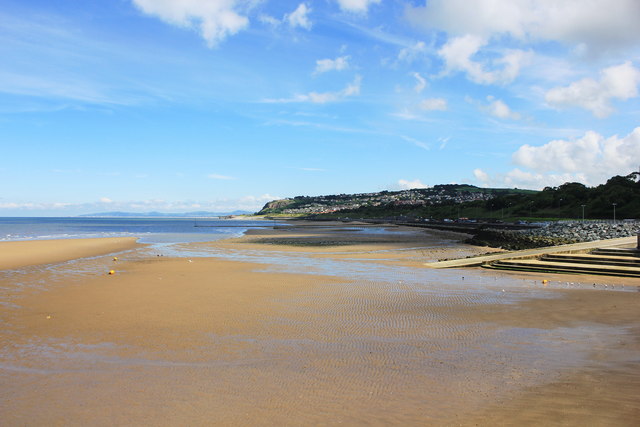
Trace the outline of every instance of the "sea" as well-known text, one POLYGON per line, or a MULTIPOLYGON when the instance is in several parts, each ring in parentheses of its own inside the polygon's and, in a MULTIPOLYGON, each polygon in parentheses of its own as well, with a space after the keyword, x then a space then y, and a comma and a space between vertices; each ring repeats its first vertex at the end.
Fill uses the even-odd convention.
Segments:
POLYGON ((212 218, 145 218, 83 217, 0 217, 0 241, 10 241, 33 240, 91 238, 112 237, 137 237, 139 243, 153 244, 158 243, 185 243, 210 241, 226 238, 241 236, 246 230, 256 227, 273 227, 275 222, 256 220, 235 220, 212 218))

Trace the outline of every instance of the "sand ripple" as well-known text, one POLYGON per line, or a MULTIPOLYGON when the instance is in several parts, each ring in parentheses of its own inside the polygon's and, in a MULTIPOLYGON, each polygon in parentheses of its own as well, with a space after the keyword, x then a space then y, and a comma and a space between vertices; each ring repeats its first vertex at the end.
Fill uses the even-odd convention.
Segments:
POLYGON ((630 398, 640 385, 637 369, 638 331, 631 302, 638 302, 637 293, 569 292, 534 286, 533 280, 477 272, 439 271, 288 253, 265 253, 258 250, 182 251, 183 258, 169 258, 169 249, 156 247, 130 252, 114 277, 104 276, 112 261, 103 257, 66 264, 4 272, 0 280, 2 300, 0 344, 0 416, 6 425, 332 425, 336 424, 405 425, 504 424, 518 419, 541 424, 548 420, 539 409, 529 410, 525 399, 554 408, 574 410, 574 420, 596 420, 624 426, 640 408, 637 398, 630 398), (596 384, 615 395, 627 405, 614 417, 616 398, 608 398, 599 405, 580 405, 596 401, 572 389, 570 402, 553 403, 567 388, 561 384, 573 385, 579 390, 588 390, 596 384), (615 381, 608 381, 602 372, 610 372, 615 381))

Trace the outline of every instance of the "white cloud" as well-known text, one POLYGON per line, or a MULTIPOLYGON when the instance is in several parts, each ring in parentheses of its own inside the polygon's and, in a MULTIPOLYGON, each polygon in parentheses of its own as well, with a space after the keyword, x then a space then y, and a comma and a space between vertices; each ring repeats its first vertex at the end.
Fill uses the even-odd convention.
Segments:
POLYGON ((312 10, 305 3, 301 3, 293 12, 285 14, 281 20, 269 15, 263 14, 258 16, 259 21, 273 27, 278 27, 283 24, 287 24, 292 28, 300 27, 309 30, 312 28, 312 23, 308 17, 312 10))
POLYGON ((344 97, 349 96, 359 95, 361 86, 361 82, 362 78, 360 75, 357 75, 352 83, 347 86, 342 92, 344 97))
POLYGON ((358 13, 367 13, 368 9, 372 4, 376 4, 380 3, 380 0, 337 0, 340 7, 343 11, 358 13))
POLYGON ((107 203, 111 203, 114 201, 112 200, 111 199, 106 197, 102 197, 101 199, 100 197, 100 202, 102 203, 109 204, 107 203))
POLYGON ((306 6, 308 5, 301 3, 294 12, 285 15, 284 19, 292 28, 299 27, 309 30, 311 29, 312 25, 311 21, 308 19, 308 15, 312 10, 306 6))
POLYGON ((512 187, 518 188, 535 189, 539 190, 547 186, 558 186, 568 182, 587 182, 586 175, 579 173, 574 174, 568 173, 552 173, 546 174, 528 171, 524 171, 518 168, 515 168, 505 174, 497 174, 492 176, 482 170, 478 169, 474 170, 474 175, 479 183, 483 186, 512 187))
POLYGON ((554 40, 569 44, 597 48, 634 46, 640 38, 640 3, 636 0, 502 0, 474 0, 471 7, 468 0, 429 0, 425 6, 407 8, 406 17, 416 25, 430 29, 439 29, 454 35, 470 34, 484 38, 488 38, 506 35, 522 40, 554 40))
POLYGON ((266 99, 262 102, 271 103, 284 103, 307 102, 320 104, 339 101, 348 97, 359 95, 360 91, 362 78, 360 75, 356 75, 354 81, 346 86, 343 90, 335 92, 326 92, 322 93, 316 92, 311 92, 307 94, 300 94, 296 95, 292 98, 276 99, 266 99))
POLYGON ((465 72, 470 80, 480 84, 504 84, 513 81, 519 73, 521 66, 528 63, 533 53, 520 50, 505 50, 503 56, 487 63, 481 63, 472 58, 479 52, 481 48, 487 45, 487 40, 479 36, 473 35, 466 35, 459 37, 452 38, 439 49, 438 54, 445 60, 445 69, 442 74, 449 74, 456 71, 465 72))
POLYGON ((421 56, 427 53, 427 47, 424 42, 420 41, 411 46, 405 47, 401 49, 398 55, 398 61, 403 62, 411 63, 421 56))
POLYGON ((235 180, 236 178, 229 176, 218 174, 212 173, 214 174, 211 174, 207 175, 208 178, 218 180, 235 180))
POLYGON ((599 81, 589 78, 584 78, 565 87, 559 87, 549 90, 545 96, 546 102, 555 107, 577 106, 591 111, 596 117, 601 118, 607 117, 613 112, 613 108, 610 104, 611 99, 619 99, 624 100, 638 96, 638 86, 640 82, 640 71, 628 61, 620 65, 607 68, 601 71, 601 77, 599 81))
POLYGON ((630 134, 621 138, 616 135, 607 138, 593 131, 589 131, 581 138, 574 140, 553 140, 541 146, 522 145, 513 155, 513 162, 519 166, 535 171, 537 175, 529 173, 529 179, 540 175, 539 180, 545 179, 554 181, 561 178, 569 181, 578 179, 588 185, 597 185, 614 175, 626 175, 637 168, 640 157, 640 127, 636 127, 630 134))
POLYGON ((484 185, 516 187, 520 188, 541 189, 547 186, 558 186, 567 182, 580 182, 589 186, 595 186, 604 183, 613 175, 626 175, 637 170, 640 153, 640 127, 636 127, 630 134, 623 137, 615 135, 607 138, 593 131, 586 132, 581 138, 570 140, 553 140, 541 146, 522 145, 512 156, 513 163, 519 166, 506 173, 491 175, 480 169, 473 170, 475 178, 484 185))
POLYGON ((417 81, 416 85, 415 85, 414 89, 416 93, 420 93, 426 88, 427 84, 425 78, 421 76, 418 72, 415 72, 411 74, 417 81))
POLYGON ((403 110, 393 113, 389 114, 393 117, 396 117, 405 120, 419 120, 423 119, 423 118, 417 115, 408 109, 406 108, 401 109, 403 110))
POLYGON ((431 111, 440 110, 438 111, 443 111, 447 110, 448 106, 447 101, 442 98, 431 98, 423 100, 420 104, 420 108, 424 110, 431 111))
POLYGON ((487 184, 490 180, 490 178, 488 174, 481 169, 478 168, 473 171, 476 180, 480 181, 483 185, 487 185, 487 184))
POLYGON ((31 202, 0 202, 0 209, 5 210, 30 211, 49 210, 53 210, 57 211, 74 206, 72 203, 54 202, 45 203, 31 202))
POLYGON ((260 22, 275 27, 279 26, 282 22, 276 18, 269 15, 264 14, 260 14, 258 18, 260 22))
POLYGON ((316 68, 313 74, 319 74, 330 71, 341 71, 349 68, 349 56, 342 56, 335 59, 322 59, 316 61, 316 68))
POLYGON ((516 168, 507 173, 504 179, 504 184, 510 187, 534 189, 541 189, 548 186, 558 186, 568 182, 587 182, 587 178, 585 174, 578 173, 574 174, 565 173, 561 174, 546 174, 527 172, 516 168))
POLYGON ((452 137, 442 137, 438 139, 438 142, 440 142, 439 149, 442 150, 446 147, 449 142, 451 138, 452 137))
POLYGON ((85 203, 45 202, 31 202, 27 201, 13 202, 0 202, 0 211, 5 215, 27 214, 31 215, 38 214, 75 215, 86 213, 94 213, 109 210, 136 212, 158 211, 163 212, 186 212, 196 210, 202 210, 216 212, 230 212, 235 210, 258 211, 266 202, 283 198, 278 196, 264 194, 257 196, 249 195, 237 198, 208 200, 186 200, 170 201, 158 199, 119 201, 100 201, 85 203))
POLYGON ((230 35, 235 34, 249 25, 249 18, 240 13, 240 9, 247 5, 247 1, 235 0, 218 0, 214 1, 194 0, 132 0, 135 5, 146 14, 156 16, 166 23, 187 28, 195 28, 206 41, 209 46, 213 47, 230 35))
POLYGON ((279 196, 274 196, 267 193, 259 196, 253 196, 251 195, 242 197, 239 199, 230 199, 222 201, 227 203, 231 206, 237 206, 237 209, 244 209, 248 210, 255 209, 259 209, 266 203, 275 200, 283 199, 279 196))
POLYGON ((487 106, 482 106, 481 109, 491 115, 498 118, 503 119, 519 120, 521 117, 520 113, 515 112, 505 103, 499 99, 495 99, 491 96, 487 96, 487 100, 491 102, 487 106))
POLYGON ((401 179, 397 182, 397 186, 402 190, 405 190, 421 188, 429 188, 429 186, 423 183, 418 179, 416 179, 412 181, 401 179))

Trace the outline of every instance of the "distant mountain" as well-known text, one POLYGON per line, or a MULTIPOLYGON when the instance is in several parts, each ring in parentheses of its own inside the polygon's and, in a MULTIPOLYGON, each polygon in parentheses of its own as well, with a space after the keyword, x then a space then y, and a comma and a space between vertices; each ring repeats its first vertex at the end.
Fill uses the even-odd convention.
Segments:
POLYGON ((112 212, 104 212, 78 215, 82 217, 134 217, 157 218, 184 218, 207 217, 213 217, 245 215, 250 215, 254 213, 249 211, 236 210, 236 211, 223 213, 219 212, 199 211, 179 213, 149 212, 120 212, 116 211, 112 212))

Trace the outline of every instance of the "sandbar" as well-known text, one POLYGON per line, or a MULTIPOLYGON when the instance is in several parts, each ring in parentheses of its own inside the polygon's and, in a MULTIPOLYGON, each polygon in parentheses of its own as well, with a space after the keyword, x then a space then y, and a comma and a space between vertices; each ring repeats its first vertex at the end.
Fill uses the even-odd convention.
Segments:
POLYGON ((119 237, 115 238, 62 239, 0 242, 0 270, 10 269, 43 264, 57 263, 70 260, 112 253, 134 248, 137 239, 133 237, 119 237))

